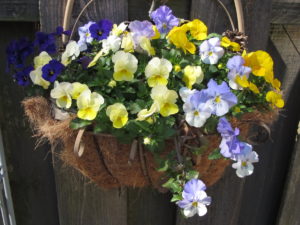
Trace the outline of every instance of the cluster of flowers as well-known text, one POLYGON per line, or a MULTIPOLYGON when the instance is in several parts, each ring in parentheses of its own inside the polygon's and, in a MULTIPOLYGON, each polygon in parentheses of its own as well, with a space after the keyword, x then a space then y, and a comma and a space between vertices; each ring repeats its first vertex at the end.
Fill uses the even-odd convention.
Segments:
MULTIPOLYGON (((238 128, 233 129, 226 117, 237 116, 257 109, 269 111, 276 107, 281 109, 284 105, 280 89, 280 81, 274 78, 273 61, 269 54, 263 51, 249 52, 241 52, 240 45, 227 37, 216 34, 208 34, 206 25, 200 20, 187 21, 174 16, 171 9, 166 6, 162 6, 151 13, 151 21, 135 21, 116 25, 107 20, 96 22, 89 22, 78 29, 79 41, 69 41, 62 54, 57 54, 56 38, 70 33, 59 27, 55 33, 47 34, 39 31, 33 43, 25 39, 12 42, 7 49, 8 61, 8 69, 13 69, 14 73, 13 77, 19 85, 40 87, 45 90, 50 90, 50 95, 56 102, 58 108, 71 113, 76 112, 78 118, 96 127, 95 132, 110 132, 125 136, 129 133, 134 133, 134 138, 144 138, 144 145, 156 148, 160 137, 157 124, 164 120, 174 129, 174 124, 167 118, 183 119, 190 127, 205 128, 207 121, 213 119, 217 121, 215 129, 221 135, 220 154, 224 157, 234 161, 232 167, 236 169, 237 176, 244 177, 253 174, 253 163, 258 162, 258 156, 250 144, 240 141, 238 128), (27 59, 36 49, 37 55, 32 66, 25 66, 27 59), (138 125, 133 129, 130 124, 138 125), (124 133, 117 132, 124 129, 124 133)), ((206 205, 210 204, 211 198, 206 195, 204 183, 197 178, 183 181, 177 203, 187 218, 196 214, 203 216, 207 213, 206 205)))

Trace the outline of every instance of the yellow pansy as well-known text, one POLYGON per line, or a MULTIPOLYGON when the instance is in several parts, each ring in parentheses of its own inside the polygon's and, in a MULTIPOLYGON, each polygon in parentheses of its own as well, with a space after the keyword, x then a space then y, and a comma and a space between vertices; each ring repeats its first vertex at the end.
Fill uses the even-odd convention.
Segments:
POLYGON ((183 26, 181 27, 175 27, 171 30, 167 36, 167 37, 171 43, 175 45, 177 48, 181 48, 186 53, 187 51, 192 54, 195 54, 196 50, 196 46, 191 42, 188 39, 186 34, 187 30, 187 27, 183 27, 183 26))
POLYGON ((172 69, 172 65, 171 62, 166 59, 161 59, 157 57, 155 57, 149 61, 145 69, 145 75, 147 78, 148 85, 151 87, 153 87, 157 85, 167 85, 169 76, 169 72, 170 73, 172 69))
POLYGON ((56 99, 56 105, 60 108, 65 108, 67 109, 71 107, 72 101, 71 93, 72 91, 72 84, 67 82, 63 82, 59 83, 58 81, 55 81, 54 85, 54 89, 51 90, 50 95, 53 99, 56 99))
POLYGON ((134 40, 133 42, 132 34, 128 32, 123 36, 122 41, 121 48, 126 52, 134 52, 134 40))
POLYGON ((95 56, 91 62, 89 63, 88 68, 95 66, 97 62, 100 58, 101 57, 107 55, 107 51, 106 53, 105 49, 101 49, 95 56))
POLYGON ((151 46, 151 42, 150 41, 147 37, 143 36, 141 38, 140 36, 139 42, 140 40, 139 44, 142 49, 147 52, 149 56, 154 56, 155 54, 155 49, 151 46))
POLYGON ((235 79, 235 81, 239 86, 244 88, 249 87, 249 84, 248 79, 246 75, 242 76, 237 75, 235 79))
POLYGON ((199 83, 198 84, 202 82, 204 77, 204 74, 201 67, 199 66, 191 66, 189 65, 184 68, 184 73, 183 80, 188 88, 191 89, 192 89, 192 87, 195 83, 199 83))
POLYGON ((52 60, 51 56, 46 52, 44 51, 40 53, 38 57, 37 55, 34 59, 34 68, 37 69, 38 67, 42 67, 47 64, 52 60))
POLYGON ((166 86, 158 85, 153 88, 151 92, 151 97, 154 101, 154 104, 157 104, 158 109, 160 113, 163 117, 166 117, 175 114, 179 111, 178 106, 175 104, 178 97, 177 93, 173 90, 169 90, 166 86))
POLYGON ((76 100, 82 92, 88 89, 89 89, 87 85, 86 84, 82 84, 78 82, 74 82, 73 84, 72 82, 72 89, 71 94, 72 98, 76 100))
POLYGON ((116 36, 120 36, 126 29, 128 25, 126 25, 123 21, 122 23, 118 25, 116 24, 113 25, 112 34, 116 36))
POLYGON ((240 45, 238 43, 230 41, 231 40, 227 37, 222 37, 221 42, 221 46, 226 47, 224 48, 229 48, 233 51, 238 51, 236 52, 240 51, 240 45))
POLYGON ((272 105, 277 107, 279 108, 283 108, 284 106, 284 100, 282 99, 282 95, 279 93, 273 91, 269 91, 266 95, 266 100, 272 104, 272 105))
POLYGON ((75 60, 80 54, 80 48, 77 42, 75 41, 70 41, 67 45, 65 50, 61 57, 61 63, 65 65, 66 66, 72 62, 72 60, 75 60))
POLYGON ((120 103, 115 103, 115 104, 108 106, 106 112, 107 115, 113 123, 113 127, 116 128, 121 128, 125 126, 128 120, 128 113, 124 105, 120 103))
POLYGON ((77 106, 79 110, 78 109, 77 116, 80 118, 86 120, 92 120, 96 118, 98 112, 100 107, 104 102, 104 98, 99 94, 95 92, 91 93, 91 92, 88 88, 81 93, 77 99, 77 106))
POLYGON ((202 40, 206 39, 207 35, 207 27, 203 22, 198 19, 194 19, 194 20, 188 23, 183 25, 191 34, 194 39, 198 40, 202 40))
POLYGON ((272 76, 273 74, 273 61, 271 57, 267 52, 259 50, 259 51, 248 53, 250 54, 244 54, 243 52, 243 57, 245 61, 245 63, 244 65, 249 67, 252 69, 252 73, 257 76, 268 76, 266 75, 272 76))
POLYGON ((122 51, 118 51, 112 56, 112 60, 114 64, 114 72, 113 76, 114 80, 119 81, 129 81, 133 80, 134 76, 134 74, 137 70, 137 67, 138 61, 135 56, 130 53, 129 53, 122 51))
POLYGON ((260 92, 258 88, 254 83, 250 82, 249 83, 249 88, 253 93, 257 94, 261 93, 260 92))
POLYGON ((32 80, 33 84, 43 87, 44 89, 48 89, 48 88, 50 84, 50 82, 46 80, 42 77, 42 66, 39 67, 35 69, 36 70, 31 71, 29 75, 31 80, 32 80))
POLYGON ((274 88, 278 91, 280 91, 281 83, 278 79, 273 79, 273 81, 271 83, 273 87, 274 88))
POLYGON ((160 33, 155 25, 154 24, 153 29, 155 33, 155 35, 151 38, 152 40, 159 39, 161 35, 160 34, 160 33))
POLYGON ((155 113, 159 111, 158 105, 156 103, 152 104, 152 105, 149 110, 145 109, 142 110, 138 113, 137 118, 138 116, 137 120, 142 121, 147 119, 155 113))

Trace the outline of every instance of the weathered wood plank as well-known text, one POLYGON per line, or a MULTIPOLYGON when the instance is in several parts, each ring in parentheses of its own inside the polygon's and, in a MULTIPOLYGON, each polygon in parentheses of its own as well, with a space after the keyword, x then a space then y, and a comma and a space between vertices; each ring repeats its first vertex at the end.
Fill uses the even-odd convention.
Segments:
MULTIPOLYGON (((128 9, 129 19, 130 21, 137 20, 149 20, 148 12, 150 8, 152 0, 128 0, 128 9)), ((173 10, 174 15, 175 15, 180 18, 183 18, 188 19, 189 17, 190 4, 190 0, 184 0, 186 1, 178 0, 172 0, 170 1, 165 1, 168 6, 173 10)), ((156 6, 156 8, 159 7, 159 1, 156 6)))
MULTIPOLYGON (((260 0, 243 0, 242 3, 244 11, 246 36, 247 34, 249 37, 249 44, 248 46, 250 50, 264 49, 267 45, 269 28, 270 19, 271 1, 267 0, 262 1, 260 0)), ((227 17, 225 12, 216 0, 211 1, 203 0, 192 0, 191 11, 191 18, 199 18, 204 21, 207 25, 210 32, 215 32, 222 33, 227 29, 231 29, 228 17, 227 17)), ((236 14, 234 5, 234 1, 226 0, 222 1, 228 10, 232 17, 235 22, 235 26, 237 27, 236 18, 236 14)))
POLYGON ((8 44, 12 39, 16 39, 25 36, 32 36, 34 33, 34 23, 22 23, 0 22, 1 29, 0 58, 0 122, 2 130, 4 146, 8 168, 8 170, 17 224, 28 225, 58 225, 58 217, 56 195, 54 176, 51 160, 50 147, 47 145, 41 146, 34 151, 36 139, 32 138, 32 131, 24 116, 24 112, 21 106, 21 102, 25 96, 24 89, 17 85, 9 74, 5 73, 6 62, 5 49, 8 44))
POLYGON ((60 217, 60 225, 84 225, 88 224, 93 225, 127 225, 127 194, 126 190, 113 189, 111 190, 102 190, 97 187, 86 178, 77 171, 64 165, 58 158, 54 158, 54 166, 57 191, 58 206, 60 217))
MULTIPOLYGON (((116 23, 121 22, 128 19, 128 9, 127 0, 95 0, 87 9, 83 14, 79 21, 78 25, 81 25, 90 21, 97 21, 101 19, 109 19, 116 23)), ((40 0, 40 12, 41 30, 48 32, 52 32, 57 26, 61 26, 63 22, 63 18, 66 2, 66 0, 54 0, 50 1, 44 0, 40 0)), ((79 0, 74 2, 74 5, 70 23, 72 25, 75 21, 80 12, 85 5, 90 0, 79 0)))
POLYGON ((39 20, 38 4, 38 0, 1 0, 0 15, 0 21, 21 21, 26 22, 24 21, 38 22, 39 20))
POLYGON ((170 194, 166 194, 158 193, 157 191, 150 188, 143 189, 128 189, 128 225, 174 225, 176 212, 176 206, 170 202, 171 196, 170 194))
POLYGON ((290 168, 286 184, 285 191, 282 201, 282 205, 281 210, 279 214, 278 221, 277 225, 284 225, 288 224, 299 225, 300 223, 300 198, 299 191, 298 191, 300 187, 300 140, 298 140, 295 146, 293 156, 291 162, 290 168))
POLYGON ((271 23, 278 24, 299 24, 300 22, 300 1, 298 0, 274 0, 272 4, 272 16, 271 23))

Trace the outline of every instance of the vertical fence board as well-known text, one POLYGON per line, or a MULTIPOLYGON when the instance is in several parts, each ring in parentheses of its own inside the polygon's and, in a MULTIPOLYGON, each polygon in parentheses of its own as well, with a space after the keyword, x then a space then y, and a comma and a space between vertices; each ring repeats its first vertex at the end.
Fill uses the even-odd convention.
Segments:
MULTIPOLYGON (((95 225, 127 225, 127 194, 126 190, 121 192, 117 189, 107 191, 101 190, 73 169, 63 166, 59 160, 55 159, 54 167, 57 187, 58 199, 58 204, 60 220, 60 225, 84 225, 88 224, 95 225)), ((84 13, 80 20, 78 25, 83 24, 91 20, 97 21, 104 18, 110 19, 114 22, 118 22, 127 20, 127 0, 95 0, 84 13)), ((44 0, 40 0, 41 27, 43 31, 52 32, 57 25, 62 25, 64 8, 67 0, 54 0, 50 1, 44 0)), ((70 23, 72 25, 83 7, 89 0, 80 0, 75 2, 70 23)))
POLYGON ((35 151, 35 139, 31 137, 32 133, 29 125, 24 116, 24 112, 22 108, 21 103, 25 95, 24 89, 13 82, 12 76, 5 72, 6 62, 5 48, 11 40, 20 38, 24 36, 32 36, 35 30, 33 23, 15 22, 1 22, 0 25, 2 29, 1 33, 0 54, 0 126, 2 130, 4 147, 5 151, 8 170, 17 224, 24 225, 58 225, 58 217, 54 177, 50 156, 50 149, 48 145, 40 146, 35 151))

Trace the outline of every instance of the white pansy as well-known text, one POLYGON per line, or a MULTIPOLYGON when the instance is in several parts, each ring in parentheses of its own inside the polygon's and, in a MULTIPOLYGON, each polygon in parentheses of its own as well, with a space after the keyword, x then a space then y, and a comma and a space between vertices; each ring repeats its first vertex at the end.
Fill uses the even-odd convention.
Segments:
POLYGON ((122 23, 118 25, 114 24, 111 33, 116 36, 120 36, 126 29, 128 25, 124 22, 122 22, 122 23))
POLYGON ((224 50, 220 45, 220 40, 218 37, 214 37, 204 41, 203 42, 200 46, 200 52, 201 60, 206 64, 216 64, 220 58, 224 55, 224 50))
POLYGON ((120 49, 121 43, 121 38, 117 36, 113 35, 110 35, 108 38, 103 40, 102 42, 102 46, 104 50, 104 52, 108 52, 107 53, 111 50, 114 52, 118 51, 120 49))
POLYGON ((65 108, 67 109, 71 107, 72 101, 71 93, 73 88, 71 83, 67 82, 63 82, 59 83, 58 81, 55 81, 54 85, 54 89, 51 90, 50 96, 54 99, 56 99, 56 105, 60 108, 65 108))
POLYGON ((43 51, 38 55, 40 56, 36 56, 34 59, 34 68, 36 69, 40 67, 42 67, 47 64, 53 59, 51 57, 47 52, 43 51))
POLYGON ((67 45, 64 53, 62 54, 61 63, 65 65, 66 66, 71 63, 71 61, 76 59, 80 54, 80 48, 76 41, 70 41, 67 45))
POLYGON ((236 173, 238 177, 242 178, 246 176, 248 176, 252 174, 254 170, 254 166, 251 164, 259 161, 258 154, 254 151, 252 151, 252 146, 246 143, 245 142, 246 146, 245 147, 246 149, 244 153, 237 156, 236 159, 237 162, 232 164, 232 166, 235 170, 236 168, 236 173))
POLYGON ((170 61, 166 59, 161 59, 157 57, 155 57, 149 61, 145 69, 145 76, 147 77, 148 85, 151 87, 153 87, 157 85, 167 85, 168 81, 169 75, 172 69, 172 65, 170 61))

